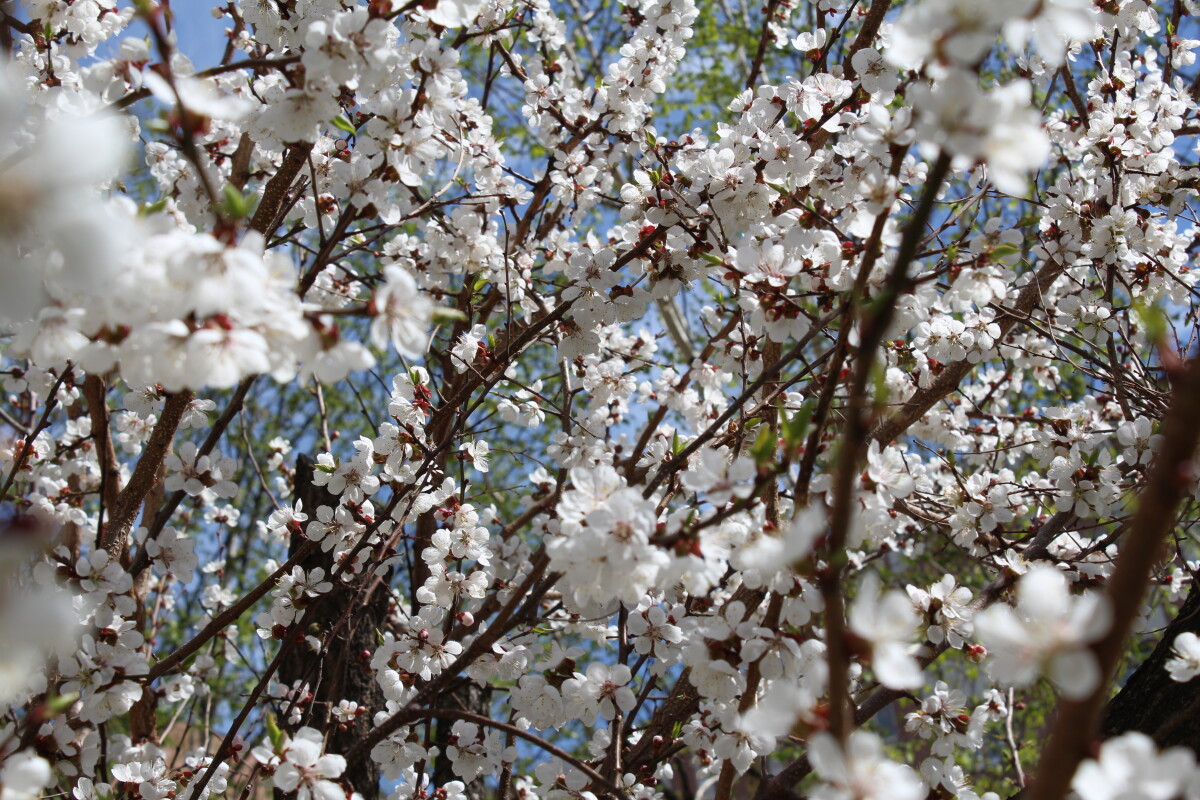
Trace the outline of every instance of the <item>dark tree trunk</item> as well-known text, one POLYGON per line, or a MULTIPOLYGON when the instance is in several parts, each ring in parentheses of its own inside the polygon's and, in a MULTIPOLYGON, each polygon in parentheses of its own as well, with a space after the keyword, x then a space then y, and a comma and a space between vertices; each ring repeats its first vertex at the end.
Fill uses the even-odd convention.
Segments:
MULTIPOLYGON (((336 640, 328 643, 323 659, 303 642, 299 642, 280 666, 280 679, 290 687, 296 680, 306 681, 313 696, 311 708, 305 710, 304 724, 313 724, 321 730, 330 730, 327 749, 330 753, 344 754, 373 728, 372 717, 385 706, 383 693, 362 653, 375 650, 377 631, 384 629, 389 603, 388 589, 381 584, 369 597, 362 597, 357 587, 338 583, 331 592, 323 596, 314 612, 315 620, 306 633, 322 638, 337 627, 336 640), (367 711, 343 729, 333 721, 332 709, 342 699, 356 702, 367 711)), ((338 498, 313 483, 314 463, 306 454, 297 458, 294 487, 295 497, 303 503, 303 511, 313 519, 319 505, 338 506, 338 498)), ((361 763, 348 764, 343 779, 366 800, 376 800, 379 796, 380 770, 375 762, 368 758, 361 763)), ((333 568, 332 557, 318 548, 300 563, 306 571, 321 567, 328 578, 333 568)), ((289 550, 294 554, 306 539, 293 532, 289 550)))
POLYGON ((1172 655, 1172 646, 1176 635, 1185 632, 1200 633, 1200 592, 1194 582, 1192 589, 1176 617, 1166 628, 1152 653, 1131 675, 1121 690, 1109 703, 1103 723, 1103 734, 1106 738, 1130 731, 1138 731, 1151 736, 1160 747, 1185 746, 1200 754, 1200 678, 1183 684, 1172 680, 1164 667, 1172 655))

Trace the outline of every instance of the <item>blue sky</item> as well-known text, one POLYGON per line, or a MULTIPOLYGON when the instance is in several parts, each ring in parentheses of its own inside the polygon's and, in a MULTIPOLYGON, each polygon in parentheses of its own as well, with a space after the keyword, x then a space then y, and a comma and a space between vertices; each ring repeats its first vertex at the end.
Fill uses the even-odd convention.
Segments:
MULTIPOLYGON (((214 18, 211 11, 215 4, 212 0, 174 0, 169 3, 172 12, 180 50, 199 66, 211 66, 222 54, 227 40, 225 32, 229 26, 229 20, 214 18)), ((140 36, 147 33, 145 25, 138 21, 129 27, 129 35, 140 36)))

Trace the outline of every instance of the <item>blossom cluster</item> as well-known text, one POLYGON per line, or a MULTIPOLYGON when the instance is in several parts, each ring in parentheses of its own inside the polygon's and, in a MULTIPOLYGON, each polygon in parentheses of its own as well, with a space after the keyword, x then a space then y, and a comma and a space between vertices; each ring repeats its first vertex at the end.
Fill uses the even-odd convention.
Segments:
MULTIPOLYGON (((408 800, 797 797, 843 800, 995 797, 1025 785, 1033 747, 1051 732, 1034 796, 1200 798, 1200 771, 1190 750, 1164 746, 1164 728, 1090 740, 1130 636, 1146 646, 1195 589, 1200 381, 1196 376, 1200 88, 1193 0, 957 0, 773 2, 712 9, 691 0, 636 0, 620 6, 545 0, 228 0, 211 9, 226 38, 204 65, 184 46, 196 11, 156 0, 24 0, 0 5, 0 580, 0 800, 200 800, 272 790, 304 800, 408 800)), ((1200 640, 1182 611, 1143 678, 1172 692, 1200 677, 1200 640)))

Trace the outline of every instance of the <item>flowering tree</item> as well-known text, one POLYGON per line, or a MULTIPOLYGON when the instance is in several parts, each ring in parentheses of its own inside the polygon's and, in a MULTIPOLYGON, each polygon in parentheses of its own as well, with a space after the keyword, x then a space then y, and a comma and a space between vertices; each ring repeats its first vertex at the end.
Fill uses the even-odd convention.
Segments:
POLYGON ((0 3, 0 350, 4 397, 0 412, 0 708, 0 799, 185 800, 295 794, 300 800, 793 798, 856 799, 1200 797, 1195 710, 1200 708, 1200 590, 1193 591, 1200 495, 1200 291, 1189 265, 1200 243, 1195 0, 862 0, 585 3, 563 0, 229 0, 210 9, 228 34, 198 62, 184 53, 200 0, 6 0, 0 3))

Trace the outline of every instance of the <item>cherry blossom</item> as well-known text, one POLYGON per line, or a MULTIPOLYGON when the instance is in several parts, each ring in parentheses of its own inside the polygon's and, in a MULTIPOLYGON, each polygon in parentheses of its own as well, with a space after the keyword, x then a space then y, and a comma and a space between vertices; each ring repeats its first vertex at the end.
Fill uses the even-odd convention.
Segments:
MULTIPOLYGON (((346 768, 345 760, 341 755, 323 754, 324 744, 320 731, 306 727, 298 730, 294 736, 284 741, 279 755, 281 762, 275 768, 273 781, 277 789, 286 792, 295 792, 300 800, 336 800, 343 796, 343 791, 333 779, 338 778, 346 768)), ((269 752, 257 747, 255 751, 256 758, 270 760, 269 752)))
POLYGON ((1001 605, 993 606, 977 614, 974 621, 976 633, 991 655, 988 667, 995 678, 1006 683, 1026 685, 1042 671, 1062 691, 1072 697, 1082 697, 1092 692, 1099 682, 1096 660, 1086 646, 1107 631, 1110 617, 1105 598, 1093 593, 1072 597, 1066 577, 1053 567, 1039 566, 1024 575, 1017 586, 1015 607, 1001 605))
POLYGON ((483 791, 527 800, 998 797, 1200 797, 1200 773, 1190 752, 1154 746, 1144 712, 1200 675, 1200 647, 1186 626, 1200 558, 1193 535, 1200 492, 1197 250, 1200 115, 1195 3, 1190 0, 884 0, 698 4, 691 0, 220 1, 12 0, 0 12, 0 626, 0 800, 55 794, 82 800, 199 800, 282 793, 308 800, 464 800, 483 791))
POLYGON ((1195 755, 1185 748, 1172 748, 1159 752, 1151 738, 1138 732, 1130 732, 1109 740, 1102 745, 1097 758, 1084 761, 1072 779, 1071 786, 1080 796, 1099 800, 1132 796, 1152 798, 1171 798, 1179 795, 1181 789, 1194 779, 1195 755))
POLYGON ((840 800, 882 798, 920 798, 928 791, 916 774, 909 767, 889 761, 884 757, 881 742, 873 735, 863 731, 856 731, 844 749, 828 734, 818 734, 813 737, 811 757, 822 781, 813 796, 833 800, 840 800))
POLYGON ((1165 664, 1172 680, 1183 683, 1191 680, 1200 674, 1200 639, 1194 633, 1184 632, 1175 637, 1172 649, 1173 657, 1165 664))

